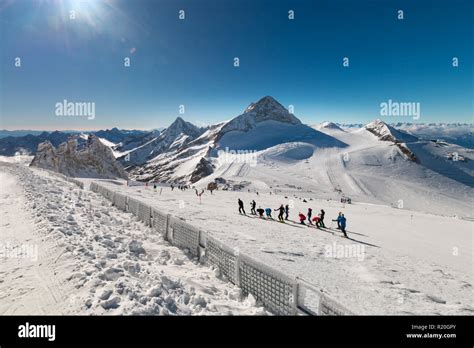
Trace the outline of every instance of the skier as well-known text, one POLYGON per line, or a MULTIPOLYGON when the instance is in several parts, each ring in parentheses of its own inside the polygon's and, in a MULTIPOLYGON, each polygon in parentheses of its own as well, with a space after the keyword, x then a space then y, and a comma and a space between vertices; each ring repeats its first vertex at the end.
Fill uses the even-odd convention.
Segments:
POLYGON ((320 216, 320 226, 324 228, 325 228, 324 220, 325 212, 322 208, 320 211, 319 218, 320 216))
POLYGON ((285 220, 288 220, 289 214, 289 207, 288 203, 285 207, 285 220))
POLYGON ((282 203, 279 208, 275 209, 275 211, 279 211, 279 213, 278 218, 279 222, 284 222, 284 218, 283 217, 285 210, 284 206, 282 203))
POLYGON ((257 210, 258 213, 260 218, 263 218, 264 209, 262 209, 259 205, 259 208, 257 210))
POLYGON ((157 186, 155 182, 153 185, 154 190, 156 191, 157 186))
POLYGON ((312 224, 311 219, 312 213, 312 209, 310 208, 308 208, 307 216, 308 220, 308 223, 311 224, 312 224))
POLYGON ((272 219, 272 218, 271 214, 272 210, 271 208, 265 208, 266 217, 272 219))
POLYGON ((340 214, 337 219, 332 221, 337 221, 339 226, 340 226, 341 231, 343 232, 345 237, 348 238, 345 228, 346 226, 346 217, 345 219, 344 214, 340 213, 340 214))
POLYGON ((300 211, 299 216, 300 224, 305 225, 304 221, 306 218, 306 216, 302 213, 300 211))
POLYGON ((256 211, 255 210, 256 204, 255 200, 252 200, 251 205, 251 213, 252 215, 256 215, 256 211))
POLYGON ((239 208, 239 212, 240 214, 244 213, 242 214, 246 215, 244 208, 244 204, 242 200, 239 197, 238 202, 239 208))
POLYGON ((319 216, 314 216, 312 220, 317 228, 318 228, 322 225, 320 225, 321 221, 319 216))
POLYGON ((174 185, 172 183, 171 185, 171 189, 173 192, 174 188, 174 185))

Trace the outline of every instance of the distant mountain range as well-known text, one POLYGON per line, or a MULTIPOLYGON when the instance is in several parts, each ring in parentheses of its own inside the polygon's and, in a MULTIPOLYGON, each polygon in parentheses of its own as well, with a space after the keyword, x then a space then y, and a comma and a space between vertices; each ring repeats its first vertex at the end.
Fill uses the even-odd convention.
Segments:
MULTIPOLYGON (((402 158, 412 162, 421 163, 416 152, 421 154, 423 163, 433 164, 426 161, 426 142, 436 142, 438 148, 442 143, 455 144, 467 149, 472 149, 472 125, 458 124, 438 124, 426 125, 407 123, 389 124, 378 119, 365 125, 341 124, 327 121, 312 127, 304 124, 272 97, 267 96, 251 104, 239 115, 230 120, 205 127, 198 127, 178 117, 167 129, 146 131, 138 130, 126 130, 115 128, 91 132, 44 132, 34 135, 10 136, 0 139, 0 155, 7 156, 18 154, 35 154, 40 144, 47 141, 53 149, 60 147, 73 136, 78 152, 87 147, 87 139, 91 135, 110 149, 113 155, 127 171, 130 178, 143 181, 180 182, 195 183, 207 177, 213 177, 222 171, 222 154, 243 152, 250 156, 254 154, 261 156, 277 156, 286 160, 304 160, 322 151, 342 151, 354 148, 353 138, 357 138, 365 146, 366 133, 372 135, 375 140, 395 146, 398 150, 385 155, 391 158, 402 158)), ((444 148, 442 157, 447 158, 455 155, 446 152, 449 148, 444 148)), ((463 182, 468 182, 469 178, 459 174, 457 178, 463 177, 463 182)), ((375 159, 381 155, 377 154, 370 157, 375 159)), ((370 140, 371 147, 377 144, 370 140)), ((452 153, 461 151, 453 148, 452 153)), ((461 158, 466 159, 464 152, 461 158)), ((49 149, 49 145, 41 149, 49 149)))

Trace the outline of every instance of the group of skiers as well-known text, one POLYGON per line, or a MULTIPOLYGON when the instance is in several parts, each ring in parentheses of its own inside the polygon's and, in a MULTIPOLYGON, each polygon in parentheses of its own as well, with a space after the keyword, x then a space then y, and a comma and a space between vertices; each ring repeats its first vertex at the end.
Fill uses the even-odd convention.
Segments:
MULTIPOLYGON (((179 190, 184 191, 190 188, 189 185, 178 185, 176 186, 179 190)), ((170 186, 172 191, 173 191, 175 187, 172 183, 170 186)))
MULTIPOLYGON (((288 220, 289 216, 289 210, 290 208, 288 204, 286 205, 281 204, 277 209, 266 208, 264 209, 259 206, 256 210, 256 204, 255 200, 250 201, 251 213, 253 215, 257 215, 257 213, 260 218, 264 218, 264 212, 267 219, 272 219, 272 211, 278 211, 278 221, 282 223, 288 220)), ((308 226, 313 225, 319 228, 326 228, 324 222, 325 212, 322 208, 319 214, 313 217, 313 210, 309 207, 306 215, 301 212, 300 211, 298 215, 299 219, 301 225, 306 225, 305 221, 308 220, 308 226)), ((338 226, 337 229, 340 229, 343 233, 345 237, 348 237, 346 231, 346 219, 343 213, 339 211, 338 217, 331 221, 336 221, 338 226)), ((239 197, 238 202, 238 209, 240 214, 246 215, 244 203, 239 197)))

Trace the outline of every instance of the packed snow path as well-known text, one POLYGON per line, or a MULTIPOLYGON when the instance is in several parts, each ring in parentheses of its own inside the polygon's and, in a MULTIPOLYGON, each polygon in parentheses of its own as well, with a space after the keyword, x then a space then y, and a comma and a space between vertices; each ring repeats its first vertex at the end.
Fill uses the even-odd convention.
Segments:
POLYGON ((167 187, 161 188, 117 185, 108 181, 101 181, 102 185, 140 200, 162 211, 184 219, 189 223, 211 233, 226 244, 289 274, 298 276, 320 288, 356 314, 472 314, 474 310, 472 298, 473 268, 472 221, 372 204, 357 203, 344 205, 336 201, 315 199, 313 194, 306 192, 286 196, 262 191, 258 195, 253 192, 214 191, 212 195, 206 190, 201 202, 192 189, 184 191, 167 187), (277 209, 280 204, 290 204, 290 221, 284 224, 276 222, 277 211, 273 211, 273 222, 250 214, 250 201, 256 199, 257 207, 277 209), (309 207, 313 208, 313 217, 324 207, 326 213, 325 224, 329 229, 319 229, 300 225, 297 221, 297 213, 306 213, 309 207), (340 210, 345 214, 348 220, 349 239, 342 238, 333 221, 340 210), (247 216, 238 215, 237 198, 244 200, 247 216))
POLYGON ((111 207, 109 202, 94 193, 83 190, 49 172, 0 162, 0 209, 2 218, 0 226, 0 247, 8 246, 8 254, 4 247, 0 260, 0 314, 143 314, 178 315, 267 314, 261 307, 256 307, 253 297, 241 299, 240 290, 228 283, 215 277, 213 271, 164 241, 132 216, 111 207), (23 255, 14 254, 18 247, 22 247, 23 255))

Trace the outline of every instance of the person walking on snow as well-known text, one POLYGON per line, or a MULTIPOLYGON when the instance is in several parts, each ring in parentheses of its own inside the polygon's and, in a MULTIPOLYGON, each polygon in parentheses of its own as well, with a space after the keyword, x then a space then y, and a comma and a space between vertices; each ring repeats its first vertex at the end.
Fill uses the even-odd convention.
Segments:
POLYGON ((304 221, 306 218, 306 216, 302 213, 300 212, 298 216, 299 216, 300 224, 305 225, 304 221))
POLYGON ((272 210, 271 208, 265 208, 266 217, 272 219, 272 218, 271 214, 272 210))
POLYGON ((345 219, 344 214, 340 213, 340 214, 336 220, 332 220, 335 221, 337 221, 339 226, 340 226, 341 231, 343 232, 345 237, 348 238, 345 228, 346 228, 346 217, 345 219))
POLYGON ((322 209, 321 208, 319 216, 320 218, 320 226, 324 228, 326 228, 324 222, 325 211, 322 209))
POLYGON ((284 206, 282 203, 279 208, 275 209, 275 211, 279 211, 278 218, 279 222, 284 222, 284 218, 283 217, 285 210, 284 206))
POLYGON ((244 208, 244 204, 242 200, 240 198, 238 200, 239 212, 240 214, 244 213, 242 214, 246 215, 244 208))
POLYGON ((289 214, 289 207, 288 203, 285 207, 285 220, 288 220, 289 214))
POLYGON ((312 213, 312 209, 310 208, 308 208, 307 216, 308 220, 308 223, 311 224, 312 224, 311 219, 312 213))
POLYGON ((251 214, 256 215, 256 210, 255 212, 256 204, 255 200, 252 200, 251 205, 251 214))
POLYGON ((260 218, 263 218, 264 210, 265 209, 262 209, 259 205, 259 208, 257 210, 258 213, 260 218))

